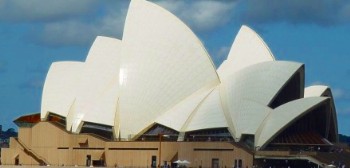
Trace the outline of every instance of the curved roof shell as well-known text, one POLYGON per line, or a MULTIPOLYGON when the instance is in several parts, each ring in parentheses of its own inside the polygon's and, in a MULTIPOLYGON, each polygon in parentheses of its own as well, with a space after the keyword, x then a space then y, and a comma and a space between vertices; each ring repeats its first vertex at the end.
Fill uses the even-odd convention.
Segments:
POLYGON ((63 62, 53 63, 48 73, 45 83, 42 100, 41 118, 45 119, 49 112, 67 117, 67 129, 78 134, 84 122, 97 124, 113 128, 115 138, 135 139, 156 124, 164 126, 179 133, 178 141, 183 139, 187 132, 210 129, 223 128, 228 129, 235 140, 239 141, 244 134, 255 135, 255 145, 264 147, 283 130, 315 108, 321 108, 321 104, 327 100, 331 100, 322 114, 328 118, 325 128, 325 136, 336 142, 337 128, 336 114, 331 91, 327 86, 314 86, 304 89, 304 65, 296 62, 276 61, 273 55, 262 39, 252 30, 246 26, 242 27, 233 43, 228 57, 217 71, 201 42, 187 26, 173 15, 155 4, 141 0, 132 0, 130 5, 125 24, 125 28, 122 40, 105 37, 97 37, 90 50, 85 63, 69 62, 63 62))
POLYGON ((59 115, 65 117, 67 116, 74 101, 77 93, 77 89, 79 86, 79 81, 81 73, 83 66, 83 62, 75 62, 65 61, 63 62, 55 62, 51 65, 47 75, 43 89, 41 107, 41 118, 44 119, 47 117, 48 113, 54 113, 59 115))
POLYGON ((231 125, 231 134, 233 134, 239 139, 242 133, 250 134, 254 134, 259 125, 260 122, 264 119, 271 109, 268 106, 274 98, 294 74, 299 72, 303 68, 303 64, 291 62, 277 61, 271 61, 269 62, 265 62, 253 65, 243 69, 238 72, 231 75, 225 79, 222 79, 221 88, 221 93, 226 111, 233 124, 233 129, 231 125))
POLYGON ((311 97, 309 98, 305 98, 292 101, 285 104, 279 107, 272 111, 264 121, 255 135, 255 141, 256 145, 262 148, 276 136, 280 132, 286 128, 296 120, 309 112, 314 108, 315 108, 328 99, 329 98, 323 97, 311 97))
POLYGON ((73 114, 73 123, 72 132, 79 132, 79 127, 83 121, 86 121, 94 123, 102 123, 105 125, 114 126, 114 119, 117 107, 116 106, 117 99, 119 95, 119 69, 120 61, 121 41, 117 39, 98 36, 92 46, 82 69, 81 79, 79 80, 80 84, 77 89, 77 93, 74 107, 71 111, 73 114))
POLYGON ((310 86, 305 88, 305 92, 304 97, 315 97, 319 96, 317 97, 323 96, 323 95, 329 87, 328 86, 320 85, 312 85, 314 86, 310 86))
POLYGON ((329 139, 334 142, 337 142, 338 140, 338 128, 335 105, 334 103, 334 99, 330 88, 328 86, 320 85, 315 85, 305 88, 305 92, 304 96, 307 97, 327 97, 331 98, 330 108, 330 115, 326 117, 329 119, 327 123, 326 124, 328 125, 329 131, 327 134, 328 139, 329 139))
POLYGON ((263 62, 270 61, 274 61, 275 59, 272 53, 268 47, 259 35, 254 31, 247 26, 243 25, 240 29, 232 45, 229 53, 227 58, 221 65, 218 69, 218 73, 221 78, 232 74, 248 66, 263 62))
POLYGON ((203 100, 188 119, 188 123, 184 128, 184 132, 205 129, 219 128, 223 128, 228 127, 225 116, 224 115, 222 107, 220 94, 218 86, 203 100))
POLYGON ((154 119, 163 114, 178 103, 198 90, 205 87, 218 85, 219 81, 215 68, 210 58, 202 44, 189 28, 182 22, 172 14, 160 7, 152 3, 145 1, 135 0, 130 3, 124 29, 122 48, 121 70, 123 77, 121 88, 120 107, 120 121, 121 137, 126 137, 133 136, 152 123, 154 119))
POLYGON ((195 110, 196 110, 202 101, 212 92, 213 88, 210 88, 210 89, 198 91, 192 95, 182 101, 167 111, 156 119, 156 123, 161 124, 168 127, 173 129, 179 132, 184 132, 183 128, 186 123, 195 110))

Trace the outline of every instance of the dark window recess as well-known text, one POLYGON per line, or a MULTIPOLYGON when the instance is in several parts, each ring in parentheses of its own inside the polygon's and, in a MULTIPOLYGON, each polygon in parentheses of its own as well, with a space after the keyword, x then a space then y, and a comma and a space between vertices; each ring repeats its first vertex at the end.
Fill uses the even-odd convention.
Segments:
POLYGON ((157 166, 157 157, 156 156, 152 156, 151 159, 151 168, 156 168, 157 166))
POLYGON ((88 122, 84 122, 83 127, 82 125, 81 133, 87 133, 96 135, 102 138, 109 139, 107 140, 112 140, 113 138, 113 130, 111 126, 108 126, 100 124, 92 123, 88 122))
POLYGON ((307 114, 296 121, 283 131, 274 138, 269 145, 269 147, 273 147, 277 145, 279 146, 284 145, 304 145, 306 144, 310 146, 314 145, 318 146, 319 145, 327 145, 326 141, 324 141, 326 130, 326 122, 327 118, 325 117, 329 111, 329 102, 326 102, 311 111, 307 114))
POLYGON ((240 142, 241 142, 247 147, 250 149, 254 149, 254 135, 244 134, 243 134, 241 139, 240 142))
POLYGON ((234 149, 227 149, 213 148, 194 148, 194 151, 234 151, 234 149))
POLYGON ((154 124, 150 129, 140 136, 138 138, 136 141, 159 141, 159 135, 163 135, 162 140, 163 141, 177 141, 179 132, 176 131, 172 129, 165 126, 158 124, 154 124))
POLYGON ((242 168, 243 163, 241 159, 239 159, 238 162, 238 167, 241 168, 242 168))
POLYGON ((59 147, 56 149, 69 149, 69 147, 59 147))
POLYGON ((233 141, 233 139, 230 133, 227 128, 217 128, 215 129, 210 129, 200 130, 196 131, 186 132, 185 137, 185 141, 233 141))
POLYGON ((104 150, 104 148, 84 148, 74 147, 73 150, 104 150))
POLYGON ((86 165, 88 168, 91 164, 91 155, 87 155, 86 158, 86 165))
POLYGON ((108 148, 108 150, 158 150, 158 148, 108 148))
POLYGON ((47 120, 48 121, 61 125, 63 127, 67 126, 66 125, 66 118, 59 115, 53 113, 49 113, 47 120))
POLYGON ((93 167, 105 167, 105 161, 101 159, 99 160, 93 160, 92 163, 93 167))
POLYGON ((269 107, 273 108, 273 109, 281 105, 286 103, 300 98, 304 96, 300 94, 304 93, 300 90, 305 88, 301 87, 300 88, 301 84, 301 75, 302 72, 298 72, 293 75, 292 77, 280 91, 276 97, 270 102, 269 107))
POLYGON ((215 168, 220 168, 219 161, 219 159, 215 158, 213 158, 212 161, 212 166, 210 167, 215 168))

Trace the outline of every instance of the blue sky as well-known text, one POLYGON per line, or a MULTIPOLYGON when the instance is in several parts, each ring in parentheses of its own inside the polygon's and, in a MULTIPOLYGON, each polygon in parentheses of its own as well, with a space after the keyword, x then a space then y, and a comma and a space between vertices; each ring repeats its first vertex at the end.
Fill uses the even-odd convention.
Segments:
MULTIPOLYGON (((225 1, 216 0, 186 1, 156 0, 155 2, 172 12, 187 24, 202 41, 217 67, 225 59, 236 34, 242 24, 246 24, 260 34, 272 51, 278 60, 285 60, 305 63, 306 71, 306 86, 317 84, 329 85, 332 89, 335 100, 338 115, 339 133, 350 135, 349 123, 350 119, 350 2, 343 0, 292 0, 239 0, 225 1)), ((12 122, 15 118, 25 114, 39 112, 41 99, 42 89, 49 66, 53 61, 68 60, 76 60, 83 61, 95 37, 101 35, 121 38, 126 14, 129 1, 99 0, 0 0, 0 122, 4 129, 15 126, 12 122)))

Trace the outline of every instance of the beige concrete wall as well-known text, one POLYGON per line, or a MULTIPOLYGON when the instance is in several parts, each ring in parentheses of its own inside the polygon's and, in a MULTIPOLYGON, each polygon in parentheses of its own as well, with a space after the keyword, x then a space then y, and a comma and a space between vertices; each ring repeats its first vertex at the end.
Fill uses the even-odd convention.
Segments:
MULTIPOLYGON (((115 166, 116 164, 120 167, 150 167, 152 156, 156 156, 158 165, 160 144, 159 142, 125 142, 121 141, 115 142, 107 142, 99 138, 86 134, 82 134, 78 135, 69 133, 62 129, 48 122, 40 122, 30 129, 26 128, 24 129, 20 128, 19 134, 19 139, 27 144, 31 148, 30 151, 45 159, 51 166, 72 166, 76 165, 85 167, 87 155, 91 155, 91 160, 97 160, 104 159, 107 166, 115 166)), ((245 151, 227 142, 161 142, 161 164, 165 161, 171 162, 178 159, 191 161, 190 167, 211 167, 212 159, 219 159, 219 167, 232 167, 235 159, 241 159, 243 162, 243 167, 252 167, 253 156, 245 151)), ((19 155, 21 165, 36 165, 40 164, 27 152, 24 152, 23 147, 14 140, 10 144, 10 149, 3 150, 2 155, 2 163, 6 165, 10 164, 14 164, 14 156, 19 155)))
MULTIPOLYGON (((38 165, 39 163, 34 158, 29 155, 28 151, 24 150, 24 147, 18 143, 18 141, 14 138, 10 138, 10 148, 2 148, 1 155, 1 163, 6 165, 14 165, 16 157, 18 157, 19 161, 19 163, 17 164, 24 165, 38 165)), ((27 132, 26 130, 25 132, 27 132)))
POLYGON ((15 158, 18 154, 18 152, 16 148, 2 148, 1 151, 1 163, 3 164, 7 164, 14 165, 15 163, 15 158))
POLYGON ((69 146, 71 141, 70 134, 69 134, 64 130, 59 128, 52 124, 48 122, 42 122, 32 127, 32 147, 35 148, 52 148, 63 147, 67 147, 69 146))
POLYGON ((57 148, 68 147, 69 147, 72 140, 71 135, 64 130, 48 122, 41 122, 32 127, 32 142, 31 147, 32 151, 48 162, 51 165, 61 165, 67 162, 69 160, 61 158, 60 156, 61 150, 57 148))
POLYGON ((227 142, 181 142, 179 150, 179 159, 182 160, 186 159, 187 160, 191 160, 192 163, 191 166, 200 167, 198 166, 207 167, 211 167, 212 159, 219 159, 219 167, 232 167, 234 164, 234 160, 237 159, 237 160, 241 159, 244 167, 248 166, 248 168, 252 166, 253 159, 253 155, 240 148, 233 145, 227 142))
POLYGON ((31 146, 33 151, 44 158, 48 161, 50 165, 85 165, 86 155, 92 155, 92 159, 95 160, 99 159, 104 151, 105 143, 104 141, 100 139, 90 135, 80 134, 82 135, 76 135, 68 133, 63 129, 56 126, 48 122, 42 122, 32 127, 32 142, 31 146), (88 150, 85 148, 103 148, 103 150, 95 151, 88 150))
POLYGON ((30 146, 32 141, 31 137, 32 139, 32 129, 30 128, 24 127, 20 127, 18 131, 18 139, 27 146, 31 147, 30 146))
MULTIPOLYGON (((159 153, 159 148, 160 142, 108 142, 106 146, 106 153, 107 159, 106 161, 107 165, 112 166, 116 164, 119 166, 129 166, 146 167, 151 165, 152 156, 157 156, 157 163, 158 165, 159 153), (113 150, 113 148, 121 148, 118 150, 113 150)), ((161 158, 162 162, 165 161, 170 161, 176 155, 179 144, 175 142, 161 142, 162 147, 161 158)))

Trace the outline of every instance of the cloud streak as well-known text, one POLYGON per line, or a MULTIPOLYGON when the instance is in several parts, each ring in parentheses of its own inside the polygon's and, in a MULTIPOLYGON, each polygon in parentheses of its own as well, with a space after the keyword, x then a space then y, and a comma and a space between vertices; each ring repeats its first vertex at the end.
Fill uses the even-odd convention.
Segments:
MULTIPOLYGON (((108 0, 104 1, 94 0, 86 0, 82 1, 70 0, 62 0, 58 1, 52 0, 43 1, 39 0, 2 0, 0 3, 0 21, 7 21, 15 24, 20 23, 26 23, 30 26, 33 23, 40 23, 28 30, 29 37, 36 43, 42 45, 58 47, 67 46, 78 46, 90 44, 96 36, 100 35, 121 38, 129 1, 118 1, 108 0)), ((211 33, 216 31, 220 28, 232 23, 239 24, 264 24, 284 22, 294 24, 314 24, 322 26, 327 26, 347 23, 350 19, 350 2, 343 0, 287 0, 283 1, 279 0, 231 0, 233 1, 219 0, 185 1, 173 0, 152 0, 156 3, 173 13, 191 27, 195 32, 211 33)))
POLYGON ((154 2, 170 11, 190 25, 190 27, 198 31, 209 31, 213 30, 218 27, 222 26, 231 21, 234 15, 234 9, 236 6, 237 1, 214 1, 210 0, 194 1, 176 1, 174 0, 172 1, 159 0, 154 2))
POLYGON ((106 36, 118 38, 120 39, 122 36, 122 32, 126 15, 125 6, 128 4, 123 1, 123 3, 114 1, 100 5, 101 10, 96 18, 90 17, 74 17, 67 19, 56 21, 48 22, 43 25, 40 30, 34 30, 29 33, 32 39, 34 39, 35 43, 52 47, 77 46, 87 45, 91 44, 94 39, 98 36, 106 36), (36 37, 32 37, 34 33, 36 37))
POLYGON ((97 2, 96 0, 86 0, 82 1, 70 0, 62 0, 58 1, 52 0, 45 1, 39 0, 2 0, 0 3, 0 20, 4 21, 15 22, 26 22, 37 21, 41 22, 61 20, 73 17, 87 14, 93 10, 97 2))
POLYGON ((83 45, 91 43, 97 36, 106 36, 113 37, 121 39, 124 22, 125 20, 118 18, 125 15, 123 14, 118 15, 114 13, 108 15, 95 22, 91 23, 82 22, 78 20, 71 20, 46 24, 40 34, 38 41, 40 44, 54 46, 60 46, 83 45))
POLYGON ((231 48, 231 46, 225 46, 221 47, 215 51, 214 52, 213 56, 212 54, 213 60, 214 64, 215 62, 216 67, 219 67, 222 62, 226 59, 229 52, 231 48))
MULTIPOLYGON (((70 12, 72 10, 56 11, 55 13, 57 18, 62 18, 60 19, 56 19, 44 23, 42 28, 38 31, 38 29, 34 30, 35 33, 29 31, 29 34, 39 35, 36 37, 32 37, 36 43, 53 47, 85 45, 90 44, 97 35, 115 37, 121 39, 129 1, 112 2, 106 3, 100 3, 101 9, 100 17, 96 18, 72 17, 68 18, 64 18, 64 14, 71 15, 78 14, 70 12)), ((169 1, 159 0, 155 2, 174 13, 177 16, 184 20, 190 27, 196 31, 211 31, 218 27, 223 26, 227 23, 232 20, 233 16, 232 12, 236 5, 236 1, 211 1, 207 0, 186 2, 182 1, 169 1)), ((79 10, 81 15, 83 15, 85 11, 89 11, 88 7, 96 1, 90 0, 79 10)), ((55 18, 53 15, 47 14, 46 18, 55 18)), ((36 17, 37 14, 31 14, 37 19, 46 20, 36 17)))
POLYGON ((333 89, 332 88, 332 93, 334 98, 339 99, 346 98, 347 96, 347 94, 345 90, 337 88, 333 89))
POLYGON ((29 38, 30 41, 43 46, 57 47, 72 46, 78 46, 90 44, 96 36, 101 35, 121 38, 127 7, 130 1, 121 1, 107 0, 102 3, 98 0, 86 0, 82 1, 70 0, 62 0, 58 1, 54 0, 43 1, 39 0, 28 0, 24 1, 20 0, 2 0, 0 3, 0 21, 10 23, 14 25, 21 24, 29 28, 25 30, 27 35, 25 38, 29 38))
POLYGON ((244 22, 254 24, 263 24, 279 22, 285 22, 294 24, 303 23, 314 24, 322 26, 328 26, 336 24, 340 24, 345 23, 350 20, 350 2, 343 0, 310 0, 306 1, 302 0, 283 0, 285 1, 277 0, 248 0, 239 2, 243 10, 242 11, 241 18, 244 22))
POLYGON ((19 87, 19 88, 23 89, 36 90, 42 90, 44 84, 44 80, 36 78, 32 78, 32 79, 27 80, 20 84, 19 87))

